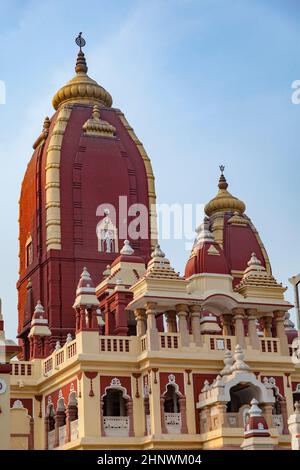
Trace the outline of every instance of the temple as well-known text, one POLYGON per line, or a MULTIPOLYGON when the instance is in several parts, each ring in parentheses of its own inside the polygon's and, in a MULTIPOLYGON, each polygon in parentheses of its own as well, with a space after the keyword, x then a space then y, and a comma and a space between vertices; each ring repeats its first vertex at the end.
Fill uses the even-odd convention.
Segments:
POLYGON ((216 195, 206 204, 204 220, 196 230, 195 240, 182 276, 176 272, 157 240, 154 178, 150 159, 121 110, 113 107, 111 95, 87 74, 88 69, 83 49, 85 42, 80 34, 76 41, 79 47, 74 77, 56 93, 53 99, 54 115, 44 120, 42 131, 33 144, 33 152, 22 183, 19 214, 18 344, 5 338, 3 312, 0 304, 0 449, 224 449, 247 450, 300 448, 300 365, 296 360, 293 340, 299 336, 288 312, 293 306, 284 298, 286 288, 273 276, 269 257, 257 230, 246 211, 245 203, 230 193, 222 165, 216 195), (135 237, 127 227, 134 223, 141 236, 135 237), (143 207, 148 213, 137 224, 136 219, 143 207), (124 209, 128 215, 126 225, 123 216, 124 209))

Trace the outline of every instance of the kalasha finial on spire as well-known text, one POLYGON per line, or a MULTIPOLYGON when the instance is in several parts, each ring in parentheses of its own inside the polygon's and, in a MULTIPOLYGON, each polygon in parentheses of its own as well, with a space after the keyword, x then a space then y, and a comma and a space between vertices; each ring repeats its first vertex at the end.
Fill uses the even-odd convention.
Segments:
POLYGON ((219 183, 218 185, 219 189, 223 189, 226 190, 228 186, 228 184, 224 175, 225 166, 224 165, 220 165, 219 168, 221 172, 220 178, 219 179, 219 183))
POLYGON ((77 37, 76 37, 75 41, 78 46, 79 46, 81 52, 82 46, 83 48, 86 44, 86 41, 85 40, 82 36, 82 32, 81 31, 77 37))
POLYGON ((82 36, 82 32, 81 31, 77 37, 76 36, 75 42, 79 47, 79 52, 77 58, 76 66, 75 69, 76 73, 87 73, 88 68, 86 62, 84 54, 81 49, 86 45, 86 41, 85 40, 82 36))

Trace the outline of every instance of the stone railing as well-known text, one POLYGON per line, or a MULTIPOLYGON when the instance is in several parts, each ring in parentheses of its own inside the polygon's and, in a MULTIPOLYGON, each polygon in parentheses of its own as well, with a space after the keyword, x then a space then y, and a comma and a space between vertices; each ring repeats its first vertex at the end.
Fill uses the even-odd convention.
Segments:
POLYGON ((179 434, 181 431, 182 422, 181 419, 181 413, 164 413, 164 416, 165 424, 169 434, 179 434))
POLYGON ((66 434, 66 425, 62 425, 64 426, 60 426, 58 430, 59 434, 59 446, 63 446, 65 444, 66 434))
POLYGON ((141 344, 141 350, 142 352, 147 350, 147 335, 145 335, 140 338, 141 344))
POLYGON ((78 418, 77 420, 71 421, 70 424, 70 440, 73 441, 77 439, 79 435, 78 432, 78 418))
POLYGON ((272 415, 273 423, 274 427, 276 428, 279 434, 283 434, 283 418, 281 414, 277 415, 272 415))
POLYGON ((124 353, 128 353, 132 352, 131 344, 132 342, 132 338, 134 337, 120 336, 100 336, 100 352, 111 352, 124 353))
POLYGON ((50 450, 54 449, 55 432, 55 430, 53 430, 48 432, 48 450, 50 450))
POLYGON ((33 370, 34 366, 31 362, 23 361, 18 361, 14 362, 13 360, 12 365, 12 370, 11 374, 15 376, 25 376, 30 377, 28 376, 33 376, 34 368, 33 370))
POLYGON ((260 348, 261 352, 265 353, 280 354, 280 342, 278 338, 266 337, 261 337, 260 340, 260 348))
POLYGON ((180 334, 178 333, 159 333, 160 343, 159 341, 160 347, 160 349, 179 349, 180 346, 179 341, 180 334))
POLYGON ((235 336, 210 335, 204 335, 203 337, 206 344, 208 344, 210 350, 213 351, 217 351, 234 350, 236 344, 236 340, 235 336))
POLYGON ((106 416, 104 417, 103 418, 103 425, 105 436, 128 436, 129 434, 129 420, 130 418, 126 416, 106 416))
POLYGON ((53 352, 50 356, 43 360, 42 364, 43 370, 44 375, 50 375, 54 370, 58 370, 61 366, 72 358, 77 355, 77 346, 76 339, 72 341, 65 343, 63 347, 53 352))

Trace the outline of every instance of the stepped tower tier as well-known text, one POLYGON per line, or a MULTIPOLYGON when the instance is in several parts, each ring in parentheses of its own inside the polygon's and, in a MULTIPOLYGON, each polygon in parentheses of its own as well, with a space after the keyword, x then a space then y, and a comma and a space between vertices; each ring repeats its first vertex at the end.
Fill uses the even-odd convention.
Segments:
POLYGON ((53 99, 55 114, 50 118, 45 119, 42 132, 33 145, 34 151, 23 180, 19 205, 19 247, 18 314, 19 318, 18 332, 23 348, 23 358, 29 358, 29 335, 33 306, 40 299, 43 304, 52 334, 50 341, 53 348, 57 340, 64 340, 67 334, 75 331, 75 320, 73 311, 74 293, 83 265, 87 267, 93 279, 100 283, 106 266, 112 263, 124 241, 128 239, 136 254, 147 262, 156 243, 154 178, 150 161, 142 145, 121 111, 113 107, 110 94, 87 75, 88 69, 83 51, 80 46, 75 70, 77 74, 56 93, 53 99), (139 213, 137 204, 146 209, 142 237, 133 239, 126 229, 139 213), (126 219, 130 206, 131 211, 126 219))

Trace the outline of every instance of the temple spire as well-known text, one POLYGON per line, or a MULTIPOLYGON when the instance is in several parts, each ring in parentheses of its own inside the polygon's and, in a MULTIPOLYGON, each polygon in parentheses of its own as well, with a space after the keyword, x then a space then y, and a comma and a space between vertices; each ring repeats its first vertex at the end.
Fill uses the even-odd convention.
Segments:
POLYGON ((224 175, 225 166, 224 165, 220 165, 219 168, 221 172, 218 185, 219 189, 225 189, 225 191, 228 187, 228 184, 224 175))
POLYGON ((85 56, 82 50, 82 47, 84 47, 86 43, 85 39, 82 36, 82 32, 80 32, 78 36, 77 36, 75 40, 76 44, 80 47, 77 57, 76 65, 75 69, 76 73, 87 73, 88 69, 86 61, 85 56))

